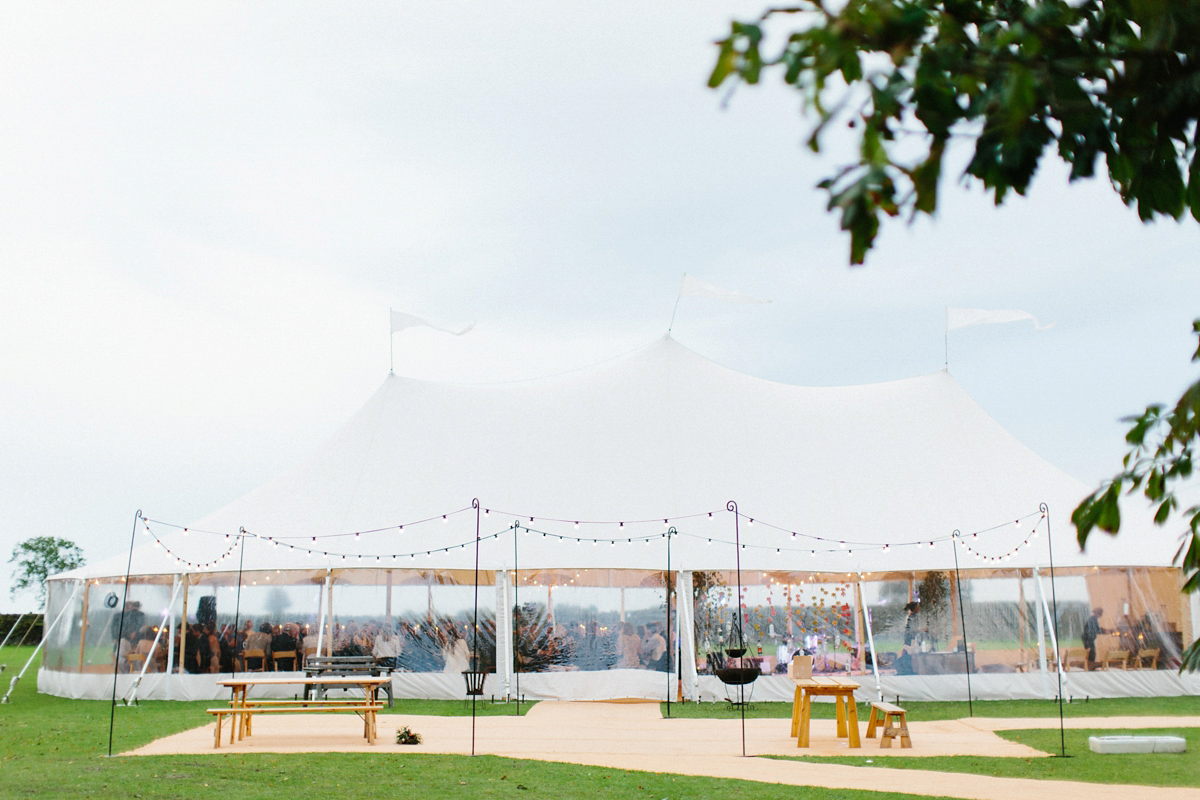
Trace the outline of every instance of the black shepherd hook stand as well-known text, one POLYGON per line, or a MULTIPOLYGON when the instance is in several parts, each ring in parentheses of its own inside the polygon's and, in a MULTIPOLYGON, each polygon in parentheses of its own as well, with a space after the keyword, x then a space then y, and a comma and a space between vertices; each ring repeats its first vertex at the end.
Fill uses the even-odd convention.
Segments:
POLYGON ((520 668, 520 660, 518 654, 519 640, 518 636, 519 594, 519 580, 518 547, 520 524, 518 520, 512 523, 513 537, 514 568, 513 573, 513 601, 512 605, 513 617, 511 624, 512 632, 512 660, 515 688, 514 693, 516 704, 516 715, 520 717, 520 686, 519 682, 520 668))
POLYGON ((110 725, 108 747, 108 756, 112 757, 112 746, 116 704, 118 675, 120 664, 120 643, 124 636, 124 625, 132 558, 139 523, 143 520, 142 512, 139 508, 135 513, 131 536, 129 554, 123 587, 117 639, 114 643, 115 651, 114 661, 113 684, 110 714, 110 725))
MULTIPOLYGON (((478 498, 473 498, 471 505, 476 511, 474 584, 474 601, 471 666, 471 672, 478 676, 479 684, 478 689, 481 694, 483 682, 482 673, 479 667, 478 630, 479 551, 480 545, 480 503, 478 498)), ((478 693, 472 692, 472 730, 471 755, 475 756, 476 722, 476 704, 478 693)))
MULTIPOLYGON (((735 553, 737 592, 735 599, 738 634, 738 647, 741 651, 739 657, 745 653, 744 630, 744 615, 742 609, 742 583, 740 567, 740 524, 737 501, 731 500, 727 502, 726 509, 734 513, 735 529, 735 553)), ((740 701, 742 748, 742 756, 746 757, 745 732, 745 711, 744 684, 739 684, 738 688, 740 701)))
MULTIPOLYGON (((242 643, 238 641, 240 620, 240 594, 243 580, 244 552, 247 534, 244 526, 239 528, 240 548, 238 576, 238 583, 235 602, 235 618, 233 628, 233 647, 234 651, 232 660, 233 676, 236 678, 238 662, 238 649, 242 643)), ((330 622, 330 635, 332 640, 333 622, 331 617, 330 622)))
POLYGON ((973 717, 973 706, 971 684, 971 663, 965 619, 965 611, 963 603, 962 583, 957 552, 958 542, 961 535, 959 530, 955 529, 952 534, 952 551, 954 555, 955 573, 955 578, 957 589, 963 648, 967 685, 969 716, 973 717))
POLYGON ((1058 613, 1056 596, 1055 577, 1052 540, 1048 505, 1043 501, 1039 506, 1039 510, 1042 516, 1046 521, 1049 558, 1053 614, 1052 627, 1054 633, 1056 668, 1058 683, 1058 699, 1060 723, 1060 756, 1065 758, 1065 736, 1064 723, 1061 649, 1058 626, 1058 613))
MULTIPOLYGON (((678 532, 676 526, 670 526, 666 532, 667 548, 667 559, 665 579, 666 601, 666 625, 665 629, 667 665, 666 674, 667 678, 666 685, 666 715, 669 719, 671 715, 671 687, 673 672, 671 665, 673 651, 671 633, 671 582, 672 578, 671 567, 671 540, 678 532)), ((676 602, 678 602, 678 595, 676 591, 676 602)))

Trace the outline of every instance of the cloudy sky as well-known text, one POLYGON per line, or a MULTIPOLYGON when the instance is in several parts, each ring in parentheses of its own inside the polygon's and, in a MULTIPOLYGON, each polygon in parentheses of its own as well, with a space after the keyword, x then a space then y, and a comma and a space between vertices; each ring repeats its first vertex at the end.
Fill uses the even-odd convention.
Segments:
MULTIPOLYGON (((764 378, 813 385, 875 382, 935 371, 943 365, 943 306, 1025 309, 1055 326, 1042 332, 1025 323, 964 329, 950 337, 950 370, 986 411, 1042 456, 1089 484, 1114 471, 1121 455, 1121 416, 1156 400, 1172 400, 1192 377, 1190 323, 1200 312, 1200 224, 1141 224, 1102 180, 1068 187, 1061 167, 1047 162, 1031 195, 997 211, 980 188, 947 177, 937 220, 887 225, 866 269, 847 268, 847 243, 813 185, 835 167, 840 142, 818 157, 802 147, 807 126, 794 93, 774 84, 735 92, 727 106, 703 84, 730 17, 755 15, 762 3, 737 0, 642 3, 603 3, 6 3, 0 11, 0 526, 0 554, 34 534, 72 538, 95 560, 126 548, 134 511, 184 524, 242 495, 311 450, 368 397, 388 372, 388 307, 475 329, 460 339, 420 329, 395 336, 397 373, 470 382, 555 373, 626 353, 665 333, 683 272, 774 302, 756 307, 685 298, 673 330, 679 341, 720 363, 764 378)), ((10 596, 7 564, 0 577, 0 610, 31 609, 31 595, 10 596)))

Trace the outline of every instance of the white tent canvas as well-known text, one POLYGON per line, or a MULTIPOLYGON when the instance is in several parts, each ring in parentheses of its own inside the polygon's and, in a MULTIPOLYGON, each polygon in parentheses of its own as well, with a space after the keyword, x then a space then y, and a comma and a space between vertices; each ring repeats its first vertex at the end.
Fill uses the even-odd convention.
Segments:
MULTIPOLYGON (((478 563, 497 630, 513 621, 496 611, 515 602, 509 571, 519 566, 526 586, 532 573, 549 627, 554 628, 554 583, 569 603, 575 578, 620 592, 620 622, 626 621, 626 601, 662 605, 648 589, 667 567, 668 531, 672 573, 731 571, 737 563, 764 587, 782 582, 767 575, 819 573, 844 584, 907 575, 930 570, 954 570, 951 534, 961 532, 960 566, 1028 577, 1049 567, 1048 531, 1053 533, 1055 566, 1080 576, 1085 568, 1169 568, 1175 549, 1175 537, 1152 526, 1145 514, 1129 514, 1119 538, 1097 534, 1081 554, 1068 515, 1090 489, 1048 463, 990 419, 946 371, 887 383, 845 387, 804 387, 767 381, 720 367, 667 336, 634 354, 592 368, 546 379, 489 385, 450 385, 390 375, 365 405, 306 462, 184 529, 151 518, 133 553, 131 574, 160 582, 179 575, 216 596, 255 575, 254 586, 288 574, 311 587, 311 618, 323 620, 332 596, 329 580, 352 592, 339 605, 376 602, 384 570, 418 570, 428 584, 428 619, 433 620, 435 571, 471 571, 478 563)), ((646 675, 628 672, 599 682, 574 675, 526 677, 547 696, 621 696, 648 692, 646 675)), ((127 553, 54 578, 51 597, 65 598, 72 580, 108 584, 125 573, 127 553)), ((1021 610, 1021 651, 1034 636, 1032 616, 1021 610)), ((472 583, 471 572, 459 572, 440 583, 472 583)), ((392 617, 393 575, 387 574, 387 619, 392 617)), ((77 646, 83 672, 85 646, 62 641, 63 653, 77 646)), ((860 660, 864 626, 854 622, 860 660)))
MULTIPOLYGON (((373 565, 375 557, 418 552, 429 567, 472 568, 474 530, 473 497, 487 510, 480 529, 487 536, 518 520, 530 527, 573 538, 620 540, 663 534, 666 520, 683 534, 674 543, 678 569, 729 569, 733 524, 725 503, 736 500, 741 511, 742 567, 750 569, 818 569, 861 572, 923 569, 949 564, 948 536, 957 529, 967 536, 1022 519, 1022 526, 988 532, 975 548, 985 554, 1004 553, 1027 537, 1041 503, 1049 506, 1059 565, 1168 566, 1177 547, 1173 537, 1149 525, 1145 515, 1130 514, 1120 537, 1094 536, 1085 554, 1075 544, 1068 514, 1089 490, 1016 440, 981 410, 946 371, 886 383, 847 387, 804 387, 775 383, 724 369, 667 337, 620 361, 561 377, 500 385, 447 385, 389 376, 370 400, 309 460, 226 507, 163 539, 170 551, 193 563, 207 562, 229 549, 223 535, 250 531, 244 566, 272 568, 373 565), (941 559, 920 543, 936 542, 941 559), (275 547, 268 538, 301 548, 275 547)), ((522 555, 522 567, 658 568, 663 557, 639 545, 584 549, 574 542, 544 538, 522 555)), ((134 574, 176 573, 180 566, 166 551, 145 543, 134 552, 134 574)), ((511 567, 511 547, 498 540, 482 548, 485 568, 511 567)), ((61 577, 124 574, 124 554, 61 577)), ((1030 566, 1047 562, 1044 546, 1023 548, 1007 564, 1030 566)), ((236 570, 237 564, 227 559, 219 569, 236 570)))

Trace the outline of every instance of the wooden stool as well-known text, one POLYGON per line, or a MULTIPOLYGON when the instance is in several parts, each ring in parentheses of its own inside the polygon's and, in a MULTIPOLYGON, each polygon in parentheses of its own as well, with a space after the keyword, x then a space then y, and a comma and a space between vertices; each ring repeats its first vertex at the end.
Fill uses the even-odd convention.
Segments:
POLYGON ((882 702, 871 703, 871 711, 866 734, 866 738, 874 738, 876 727, 882 724, 884 729, 881 737, 880 748, 890 748, 893 739, 899 734, 902 748, 911 748, 912 744, 906 722, 906 711, 895 705, 882 702))

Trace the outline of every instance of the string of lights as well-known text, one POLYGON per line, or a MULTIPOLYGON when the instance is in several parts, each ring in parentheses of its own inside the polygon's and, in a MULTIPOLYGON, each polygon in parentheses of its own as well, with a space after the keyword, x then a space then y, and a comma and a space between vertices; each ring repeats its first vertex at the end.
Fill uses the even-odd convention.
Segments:
MULTIPOLYGON (((990 563, 1007 562, 1022 549, 1032 546, 1033 540, 1038 537, 1041 524, 1046 517, 1046 513, 1039 513, 1037 521, 1033 525, 1030 531, 1019 544, 998 555, 988 555, 973 547, 962 534, 956 531, 953 536, 957 541, 959 546, 963 548, 977 560, 990 563)), ((968 535, 971 540, 977 539, 979 532, 968 535)), ((1014 524, 1019 528, 1022 520, 1018 519, 1014 524)), ((998 528, 992 528, 985 532, 989 532, 998 528)), ((1006 527, 1006 525, 997 527, 1006 527)))
MULTIPOLYGON (((473 509, 469 507, 397 525, 342 533, 301 536, 267 536, 243 530, 236 534, 200 530, 143 517, 144 532, 179 565, 191 570, 205 570, 217 566, 232 556, 242 538, 247 537, 309 556, 359 563, 396 563, 405 558, 412 560, 419 556, 430 557, 437 553, 466 548, 475 543, 475 539, 446 546, 421 550, 374 554, 343 552, 316 546, 321 540, 351 537, 358 539, 363 535, 393 531, 398 533, 406 527, 438 520, 448 521, 449 517, 473 509), (231 543, 220 556, 208 561, 194 561, 173 550, 150 527, 151 523, 180 530, 186 536, 190 531, 222 536, 231 543), (309 545, 294 543, 296 539, 309 539, 309 545)), ((801 532, 760 520, 738 511, 751 527, 755 524, 786 534, 793 540, 799 537, 828 547, 790 546, 773 543, 741 542, 741 550, 769 551, 806 554, 812 557, 842 552, 851 557, 856 552, 887 552, 896 547, 934 548, 944 542, 956 542, 978 561, 993 563, 1011 560, 1012 556, 1033 542, 1046 513, 1034 512, 1017 519, 965 534, 955 531, 949 535, 913 541, 884 543, 847 540, 801 532), (1000 554, 989 554, 971 543, 983 535, 1011 527, 1021 530, 1022 523, 1033 517, 1038 518, 1019 544, 1000 554)), ((729 546, 736 545, 733 541, 688 531, 663 532, 628 536, 578 536, 532 527, 522 521, 526 516, 521 514, 521 519, 501 530, 480 537, 480 541, 492 540, 512 531, 522 531, 524 535, 537 534, 544 538, 584 545, 650 544, 673 535, 729 546)), ((576 529, 582 525, 614 525, 657 523, 660 519, 669 526, 672 521, 711 518, 715 512, 710 511, 674 517, 621 521, 573 520, 558 518, 528 516, 530 520, 573 524, 576 529)), ((483 509, 484 516, 490 516, 493 510, 483 509)), ((494 512, 508 517, 508 512, 494 512)))
MULTIPOLYGON (((465 512, 472 511, 473 507, 466 507, 428 517, 376 528, 326 534, 310 535, 281 535, 270 537, 276 540, 309 538, 313 540, 351 537, 358 538, 366 534, 384 533, 394 531, 400 532, 406 528, 437 521, 447 522, 450 517, 465 512)), ((229 533, 198 529, 158 520, 148 519, 147 521, 181 530, 185 535, 190 532, 194 532, 229 537, 229 533)))

